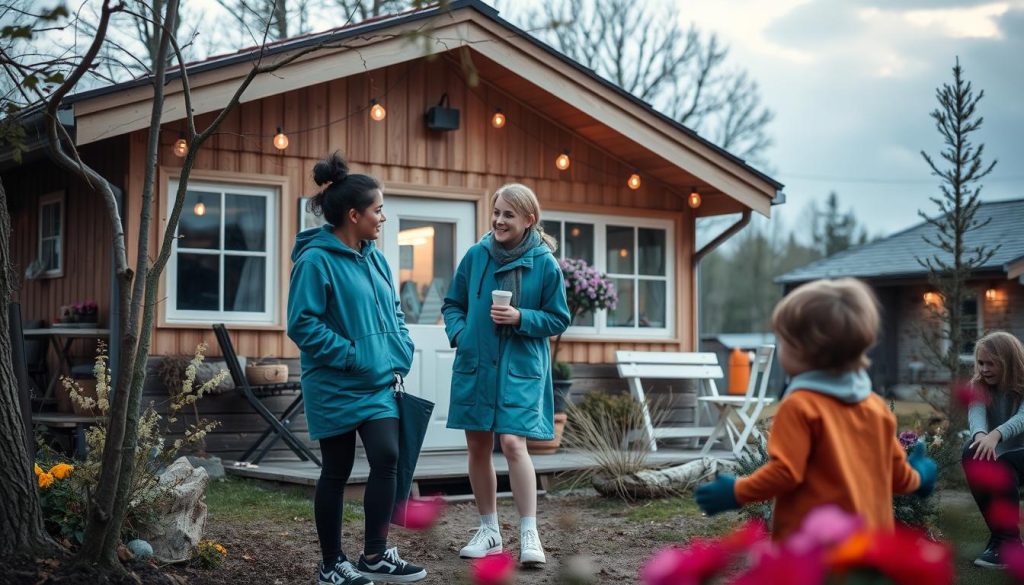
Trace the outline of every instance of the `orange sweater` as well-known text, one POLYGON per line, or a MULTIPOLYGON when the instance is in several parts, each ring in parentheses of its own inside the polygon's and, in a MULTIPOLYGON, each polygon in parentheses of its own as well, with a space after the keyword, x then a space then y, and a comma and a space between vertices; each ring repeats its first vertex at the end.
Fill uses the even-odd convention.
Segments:
POLYGON ((896 420, 881 398, 874 394, 857 403, 849 404, 818 392, 794 389, 781 403, 773 421, 768 446, 769 461, 750 476, 738 479, 735 485, 735 497, 743 504, 775 498, 772 539, 780 540, 797 531, 804 517, 813 509, 824 504, 834 504, 863 518, 868 528, 890 530, 894 527, 893 494, 911 493, 919 488, 920 476, 908 463, 906 453, 895 434, 896 420))

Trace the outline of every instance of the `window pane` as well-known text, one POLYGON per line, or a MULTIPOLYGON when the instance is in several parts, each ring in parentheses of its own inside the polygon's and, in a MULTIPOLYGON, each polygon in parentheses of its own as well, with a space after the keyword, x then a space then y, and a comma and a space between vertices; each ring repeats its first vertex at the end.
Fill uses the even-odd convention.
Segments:
POLYGON ((177 259, 177 310, 207 310, 214 311, 219 310, 218 291, 220 279, 219 268, 219 255, 179 253, 177 259))
POLYGON ((421 221, 400 219, 398 240, 400 253, 399 280, 399 295, 402 309, 408 323, 425 324, 443 324, 441 308, 455 270, 455 224, 435 221, 421 221))
POLYGON ((662 276, 666 274, 666 248, 665 244, 666 232, 660 229, 639 228, 638 233, 638 260, 639 274, 662 276))
POLYGON ((56 240, 52 239, 46 239, 41 242, 41 259, 44 264, 44 271, 55 270, 59 268, 58 246, 56 244, 56 240))
POLYGON ((618 274, 634 274, 634 228, 621 226, 607 226, 607 272, 618 274))
POLYGON ((226 255, 224 260, 225 274, 224 292, 225 296, 224 311, 261 312, 265 310, 266 289, 265 282, 266 261, 264 257, 234 256, 226 255))
POLYGON ((638 284, 639 317, 638 321, 639 327, 663 328, 667 326, 666 319, 666 283, 662 281, 641 280, 638 284))
POLYGON ((564 257, 582 259, 593 267, 595 259, 594 248, 594 226, 590 224, 580 223, 571 223, 567 222, 565 225, 564 242, 564 257))
POLYGON ((178 248, 209 249, 220 249, 220 194, 188 190, 186 194, 184 206, 180 218, 178 233, 181 237, 178 241, 178 248))
POLYGON ((41 227, 41 237, 51 237, 59 234, 60 226, 60 204, 56 203, 51 203, 42 206, 41 211, 42 216, 41 227))
POLYGON ((962 307, 962 314, 961 327, 962 341, 960 351, 961 354, 970 354, 974 352, 974 347, 979 335, 979 309, 977 297, 971 297, 963 300, 962 307))
POLYGON ((608 312, 608 326, 613 327, 632 327, 634 324, 634 279, 613 279, 618 295, 618 302, 616 308, 608 312))
POLYGON ((228 194, 225 197, 225 249, 230 250, 255 251, 266 251, 266 198, 259 196, 228 194))
POLYGON ((550 220, 542 220, 542 225, 543 229, 546 234, 550 235, 556 239, 559 245, 559 249, 555 254, 556 258, 564 257, 565 249, 564 251, 565 245, 563 241, 563 236, 561 230, 562 222, 550 220))

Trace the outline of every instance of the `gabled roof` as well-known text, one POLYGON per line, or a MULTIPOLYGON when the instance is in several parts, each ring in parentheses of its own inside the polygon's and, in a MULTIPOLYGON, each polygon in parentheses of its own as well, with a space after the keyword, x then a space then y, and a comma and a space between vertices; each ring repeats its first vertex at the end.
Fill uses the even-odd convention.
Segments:
MULTIPOLYGON (((823 278, 854 277, 868 279, 918 278, 926 276, 927 272, 916 260, 935 256, 938 250, 925 243, 924 236, 935 242, 937 229, 925 221, 908 229, 885 238, 835 254, 784 274, 776 279, 777 283, 794 284, 823 278)), ((981 246, 990 249, 1000 246, 996 252, 977 272, 1010 272, 1010 265, 1024 259, 1024 199, 982 202, 974 218, 980 223, 989 222, 982 227, 967 234, 965 244, 967 251, 981 246)), ((941 257, 951 261, 951 254, 941 253, 941 257)))
MULTIPOLYGON (((598 146, 612 151, 623 146, 622 158, 676 189, 706 188, 712 196, 720 193, 745 207, 769 216, 771 204, 782 202, 782 184, 580 64, 498 16, 497 11, 478 0, 452 0, 444 9, 436 6, 272 43, 262 50, 266 62, 312 45, 344 43, 346 48, 325 49, 302 57, 271 75, 259 76, 241 98, 244 103, 301 88, 462 48, 473 50, 475 59, 497 85, 518 78, 528 94, 522 98, 534 109, 556 111, 555 119, 572 119, 580 125, 569 128, 598 146), (424 46, 408 42, 408 36, 427 26, 438 41, 424 46), (536 106, 547 97, 555 99, 555 106, 536 106)), ((149 79, 143 78, 70 96, 66 100, 74 110, 77 144, 85 144, 148 127, 152 91, 149 79)), ((187 65, 192 94, 193 109, 197 115, 220 109, 261 51, 256 47, 187 65)), ((164 107, 164 123, 184 118, 184 103, 179 81, 180 71, 170 70, 164 107)), ((724 200, 707 198, 701 212, 709 214, 736 212, 736 208, 713 204, 724 200)))

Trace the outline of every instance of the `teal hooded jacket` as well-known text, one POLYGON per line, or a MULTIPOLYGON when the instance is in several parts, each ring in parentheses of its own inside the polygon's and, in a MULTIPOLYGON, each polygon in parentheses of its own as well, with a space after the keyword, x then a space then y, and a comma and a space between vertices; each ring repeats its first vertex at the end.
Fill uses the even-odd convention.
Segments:
POLYGON ((524 253, 519 259, 499 268, 489 252, 491 235, 487 234, 480 242, 472 246, 460 263, 445 300, 443 311, 447 335, 456 352, 453 368, 448 428, 495 432, 545 440, 553 439, 553 393, 549 338, 565 331, 570 321, 563 274, 550 249, 543 244, 524 253), (500 339, 490 315, 491 293, 498 285, 496 274, 519 267, 523 268, 520 302, 521 323, 512 336, 500 339))
POLYGON ((386 259, 372 241, 364 241, 361 252, 351 249, 334 236, 329 225, 298 233, 292 253, 293 264, 289 292, 287 333, 301 351, 301 382, 310 437, 315 440, 348 432, 368 420, 397 417, 397 407, 391 389, 396 372, 404 376, 410 371, 414 348, 397 298, 386 259))

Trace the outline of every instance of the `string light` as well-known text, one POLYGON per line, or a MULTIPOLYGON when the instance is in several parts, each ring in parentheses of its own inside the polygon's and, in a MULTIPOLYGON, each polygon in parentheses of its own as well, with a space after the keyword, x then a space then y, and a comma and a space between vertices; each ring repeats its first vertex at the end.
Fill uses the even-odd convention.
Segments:
POLYGON ((568 148, 556 158, 555 165, 559 170, 564 171, 568 169, 571 163, 568 148))
POLYGON ((989 301, 993 301, 997 300, 999 295, 997 289, 993 288, 990 288, 985 291, 985 299, 989 301))
POLYGON ((575 227, 571 228, 570 233, 571 237, 579 237, 581 233, 581 231, 579 227, 575 227))
POLYGON ((372 99, 371 104, 370 115, 373 120, 378 121, 382 121, 386 116, 386 110, 376 99, 372 99))
POLYGON ((200 195, 197 202, 193 207, 193 211, 196 216, 201 216, 205 215, 206 211, 206 207, 202 200, 202 195, 200 195))
POLYGON ((688 204, 691 208, 695 209, 699 208, 702 202, 702 198, 700 194, 695 190, 690 193, 687 200, 688 204))
POLYGON ((505 115, 501 109, 496 109, 491 119, 491 124, 494 128, 499 129, 504 127, 506 123, 507 119, 505 115))
POLYGON ((923 299, 926 305, 938 305, 940 301, 940 297, 938 293, 932 291, 924 292, 923 299))
POLYGON ((176 157, 181 158, 185 157, 188 152, 188 146, 187 142, 184 137, 184 135, 180 133, 178 138, 175 142, 173 146, 173 152, 176 157))
POLYGON ((629 253, 627 249, 623 248, 622 247, 619 251, 619 256, 622 258, 627 258, 629 253))
POLYGON ((635 173, 631 174, 627 181, 627 186, 633 190, 637 190, 641 185, 641 178, 639 174, 634 172, 635 173))
POLYGON ((277 127, 277 132, 273 139, 273 143, 274 147, 280 150, 284 150, 288 147, 289 143, 288 137, 282 131, 281 127, 277 127))

